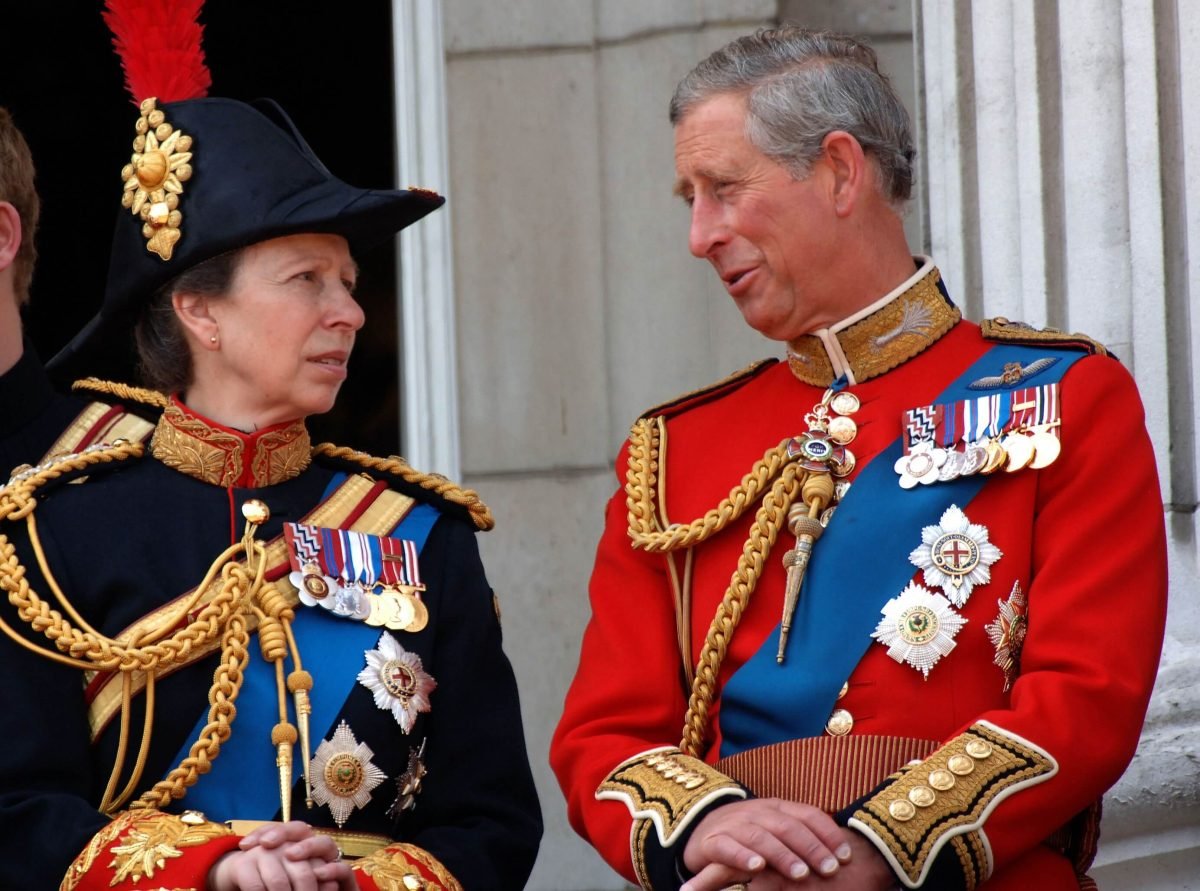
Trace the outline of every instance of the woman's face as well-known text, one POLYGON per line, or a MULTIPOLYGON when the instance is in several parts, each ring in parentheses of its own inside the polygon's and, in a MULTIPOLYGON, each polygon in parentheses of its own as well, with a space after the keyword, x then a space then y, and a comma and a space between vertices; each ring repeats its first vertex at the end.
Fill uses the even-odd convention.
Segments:
POLYGON ((208 311, 215 322, 217 341, 202 363, 196 363, 193 390, 204 390, 206 403, 213 405, 215 394, 221 414, 259 428, 329 411, 347 374, 347 363, 357 332, 364 323, 364 314, 353 295, 358 270, 344 237, 328 234, 302 234, 262 241, 244 250, 226 295, 208 303, 208 311))

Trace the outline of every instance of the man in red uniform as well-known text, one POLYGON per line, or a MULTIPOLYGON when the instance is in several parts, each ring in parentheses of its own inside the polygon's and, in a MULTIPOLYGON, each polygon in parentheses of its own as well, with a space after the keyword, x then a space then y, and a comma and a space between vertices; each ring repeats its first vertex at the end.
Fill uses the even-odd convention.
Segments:
POLYGON ((898 212, 911 191, 914 150, 907 115, 867 47, 837 35, 782 29, 740 38, 712 55, 682 80, 672 101, 678 192, 691 208, 690 250, 711 263, 750 326, 787 346, 787 362, 769 361, 649 412, 637 421, 617 463, 622 487, 611 501, 591 583, 592 617, 551 752, 573 824, 617 870, 646 888, 706 891, 746 882, 751 889, 830 888, 1072 889, 1094 887, 1085 874, 1097 842, 1100 800, 1133 756, 1157 668, 1165 615, 1165 540, 1155 461, 1135 386, 1125 369, 1093 341, 999 320, 964 322, 930 260, 909 253, 898 212))

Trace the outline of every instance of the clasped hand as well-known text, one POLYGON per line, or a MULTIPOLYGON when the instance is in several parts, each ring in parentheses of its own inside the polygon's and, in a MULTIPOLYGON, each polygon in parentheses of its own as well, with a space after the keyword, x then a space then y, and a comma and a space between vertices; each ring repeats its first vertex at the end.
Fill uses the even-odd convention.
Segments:
POLYGON ((824 891, 849 888, 858 891, 885 891, 894 885, 895 876, 876 849, 859 833, 839 827, 828 814, 813 806, 777 799, 752 799, 723 805, 704 817, 693 832, 683 852, 683 863, 694 875, 680 891, 716 891, 744 882, 754 891, 787 891, 801 888, 824 891))
POLYGON ((259 827, 242 839, 237 850, 223 856, 209 872, 208 891, 357 891, 358 886, 348 863, 342 862, 340 849, 329 836, 316 834, 308 824, 300 821, 273 823, 259 827))

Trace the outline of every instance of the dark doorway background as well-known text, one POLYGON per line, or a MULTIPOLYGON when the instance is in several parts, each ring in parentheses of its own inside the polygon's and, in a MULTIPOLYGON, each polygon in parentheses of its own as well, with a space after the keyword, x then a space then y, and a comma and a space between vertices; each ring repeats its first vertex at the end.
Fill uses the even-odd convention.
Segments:
MULTIPOLYGON (((32 147, 43 208, 38 238, 39 260, 24 321, 40 355, 47 360, 96 312, 102 299, 113 222, 120 207, 120 169, 128 160, 136 116, 109 33, 100 16, 101 2, 5 2, 0 5, 0 103, 9 109, 32 147)), ((394 121, 390 3, 385 0, 360 0, 346 5, 320 0, 208 0, 201 13, 206 57, 214 81, 209 94, 239 99, 274 98, 287 110, 318 155, 335 174, 360 187, 394 186, 394 121)), ((394 251, 387 244, 362 257, 359 295, 367 316, 337 407, 310 424, 315 441, 329 440, 385 455, 399 452, 396 271, 394 251)))

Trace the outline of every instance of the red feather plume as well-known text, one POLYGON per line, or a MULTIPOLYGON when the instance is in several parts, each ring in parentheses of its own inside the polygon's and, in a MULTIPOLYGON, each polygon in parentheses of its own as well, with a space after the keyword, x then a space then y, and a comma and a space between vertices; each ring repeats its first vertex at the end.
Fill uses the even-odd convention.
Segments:
POLYGON ((106 0, 103 19, 114 35, 113 45, 122 61, 127 87, 136 106, 148 97, 155 97, 162 103, 205 97, 211 85, 211 75, 206 65, 201 44, 203 29, 197 19, 204 0, 106 0))

